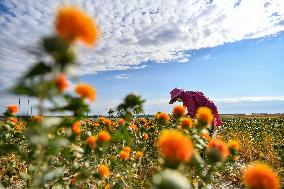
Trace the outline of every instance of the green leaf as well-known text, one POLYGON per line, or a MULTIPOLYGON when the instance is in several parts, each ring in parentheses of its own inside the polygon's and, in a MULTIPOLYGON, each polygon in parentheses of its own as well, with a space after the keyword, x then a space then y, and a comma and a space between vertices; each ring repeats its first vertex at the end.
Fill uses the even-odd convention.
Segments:
POLYGON ((29 72, 25 74, 27 75, 24 76, 24 78, 30 78, 36 76, 45 74, 51 72, 51 67, 42 62, 39 62, 39 63, 35 65, 35 66, 31 68, 29 72))
POLYGON ((48 53, 53 54, 55 52, 66 52, 69 47, 69 43, 66 43, 68 42, 58 37, 54 37, 54 36, 52 37, 48 37, 43 39, 43 44, 44 48, 48 53))
POLYGON ((17 94, 24 94, 30 96, 36 96, 36 93, 35 92, 31 87, 25 86, 26 85, 21 83, 19 84, 15 87, 11 89, 11 92, 17 94))

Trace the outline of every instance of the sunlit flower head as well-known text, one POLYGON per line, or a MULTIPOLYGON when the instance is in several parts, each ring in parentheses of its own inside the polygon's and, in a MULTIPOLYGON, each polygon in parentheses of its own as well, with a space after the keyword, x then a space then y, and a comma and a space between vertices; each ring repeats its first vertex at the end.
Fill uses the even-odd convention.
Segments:
POLYGON ((112 125, 112 121, 109 119, 105 117, 100 117, 99 120, 99 122, 106 125, 107 126, 111 126, 112 125))
POLYGON ((177 117, 181 117, 185 115, 185 111, 186 111, 185 107, 181 105, 177 106, 175 106, 173 110, 173 115, 177 117))
POLYGON ((104 143, 104 142, 108 142, 112 139, 111 138, 110 134, 106 131, 101 131, 98 135, 99 142, 100 141, 104 143))
POLYGON ((15 114, 19 111, 19 110, 17 105, 11 105, 7 106, 7 109, 10 113, 15 114))
POLYGON ((17 131, 21 131, 25 128, 25 124, 24 124, 20 122, 18 122, 17 124, 16 122, 15 129, 17 131))
POLYGON ((209 124, 211 123, 214 118, 214 117, 210 108, 206 107, 201 107, 197 109, 196 118, 203 123, 208 125, 209 124))
POLYGON ((72 128, 72 132, 77 135, 79 135, 81 132, 81 125, 80 121, 78 121, 74 123, 71 128, 72 128))
POLYGON ((137 151, 136 154, 137 158, 141 159, 143 156, 144 155, 142 151, 137 151))
POLYGON ((146 140, 147 140, 149 136, 147 135, 149 134, 145 133, 143 135, 143 139, 146 140))
POLYGON ((278 176, 274 172, 268 165, 261 163, 255 163, 251 165, 250 165, 244 169, 243 174, 244 183, 251 189, 280 189, 280 180, 278 176))
POLYGON ((86 143, 90 146, 88 147, 95 148, 96 146, 96 142, 97 138, 94 136, 89 136, 86 141, 86 143))
POLYGON ((34 122, 41 123, 43 120, 42 116, 36 115, 32 117, 32 121, 34 122))
POLYGON ((77 85, 75 89, 75 92, 79 95, 80 95, 81 98, 87 98, 91 101, 94 101, 95 100, 95 96, 96 94, 95 90, 92 86, 92 85, 80 83, 80 84, 77 85))
POLYGON ((121 151, 119 155, 120 158, 124 160, 127 160, 129 156, 129 153, 125 151, 121 151))
POLYGON ((239 150, 240 146, 239 142, 235 140, 230 140, 228 144, 228 147, 231 148, 232 148, 237 151, 239 150))
POLYGON ((124 147, 123 150, 124 151, 128 153, 132 152, 131 151, 131 148, 129 147, 124 147))
POLYGON ((184 128, 188 128, 192 127, 192 119, 187 117, 183 117, 180 122, 180 127, 186 129, 184 128))
POLYGON ((125 120, 122 118, 121 117, 118 121, 118 125, 121 125, 125 123, 125 120))
POLYGON ((9 117, 7 120, 7 122, 9 122, 13 124, 14 126, 17 122, 17 119, 14 117, 9 117))
POLYGON ((56 17, 55 26, 57 32, 59 36, 70 41, 79 40, 86 44, 90 46, 96 42, 99 36, 99 29, 98 29, 96 24, 92 18, 84 13, 84 12, 74 7, 69 6, 71 7, 63 7, 59 9, 56 17))
POLYGON ((131 125, 130 127, 133 131, 137 132, 138 130, 138 129, 137 125, 131 125))
POLYGON ((99 166, 98 169, 99 175, 103 178, 107 178, 110 174, 109 168, 105 165, 103 164, 99 166))
POLYGON ((147 119, 143 117, 139 119, 139 122, 142 124, 146 124, 147 123, 147 119))
POLYGON ((222 160, 228 157, 229 153, 229 150, 227 144, 220 140, 215 139, 211 139, 213 140, 210 140, 207 148, 208 153, 216 153, 214 152, 219 153, 215 155, 220 156, 220 158, 216 158, 222 160))
POLYGON ((172 130, 166 130, 161 133, 161 134, 159 138, 158 145, 159 146, 161 155, 166 159, 172 162, 184 162, 188 161, 191 157, 193 153, 193 146, 191 140, 188 139, 185 135, 178 131, 172 130))
POLYGON ((156 114, 156 118, 157 117, 159 121, 166 122, 168 122, 170 119, 170 117, 167 113, 163 112, 158 113, 160 114, 156 114))
POLYGON ((59 75, 57 75, 55 79, 55 84, 57 88, 61 91, 63 91, 68 88, 69 84, 68 85, 68 81, 65 75, 61 74, 59 75))

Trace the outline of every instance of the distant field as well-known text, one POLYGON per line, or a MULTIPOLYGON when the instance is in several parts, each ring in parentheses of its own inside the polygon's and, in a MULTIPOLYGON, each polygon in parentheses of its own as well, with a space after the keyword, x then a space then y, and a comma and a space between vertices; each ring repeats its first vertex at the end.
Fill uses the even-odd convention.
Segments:
POLYGON ((224 118, 284 118, 284 114, 253 114, 249 115, 241 114, 221 114, 221 117, 224 118))

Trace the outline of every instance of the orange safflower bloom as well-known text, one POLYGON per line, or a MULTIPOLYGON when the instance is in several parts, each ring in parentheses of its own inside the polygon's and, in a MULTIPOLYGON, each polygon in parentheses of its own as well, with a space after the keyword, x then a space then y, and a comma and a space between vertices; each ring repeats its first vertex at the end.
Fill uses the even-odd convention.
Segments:
POLYGON ((104 124, 108 126, 111 126, 112 125, 112 121, 109 119, 105 119, 104 124))
POLYGON ((155 114, 155 118, 158 119, 159 119, 159 114, 162 112, 159 112, 155 114))
POLYGON ((41 116, 37 115, 36 115, 32 117, 32 121, 35 122, 40 123, 44 120, 43 119, 41 116))
POLYGON ((103 188, 106 189, 111 189, 111 185, 109 184, 108 184, 103 188))
POLYGON ((131 151, 131 148, 129 147, 124 147, 123 150, 124 151, 128 153, 132 152, 131 151))
POLYGON ((214 118, 214 117, 210 108, 206 107, 202 107, 198 108, 196 115, 196 118, 200 121, 208 125, 209 124, 211 123, 214 118))
POLYGON ((96 146, 96 142, 97 138, 94 136, 89 136, 86 141, 86 142, 91 148, 95 148, 96 146))
POLYGON ((98 119, 100 123, 104 123, 104 121, 108 118, 103 117, 99 117, 98 119))
POLYGON ((107 178, 110 174, 110 172, 107 166, 102 164, 102 166, 101 164, 98 168, 99 175, 103 178, 107 178))
POLYGON ((56 86, 61 92, 68 88, 69 84, 68 85, 68 81, 65 75, 61 74, 59 75, 57 75, 55 79, 55 84, 56 86))
POLYGON ((7 110, 13 114, 16 114, 19 110, 17 105, 9 105, 8 107, 7 105, 7 110))
POLYGON ((213 140, 210 140, 207 149, 208 147, 208 151, 213 149, 217 151, 220 155, 222 160, 223 158, 224 160, 227 156, 228 158, 229 152, 228 147, 223 141, 215 139, 211 139, 213 140))
POLYGON ((158 120, 165 122, 168 122, 170 120, 170 116, 166 113, 164 112, 159 113, 158 115, 156 114, 158 118, 158 120))
POLYGON ((118 125, 121 125, 125 123, 125 120, 122 118, 121 117, 118 121, 118 125))
POLYGON ((239 142, 235 140, 230 140, 228 144, 228 147, 231 148, 235 149, 237 152, 239 150, 240 146, 239 142))
POLYGON ((192 119, 187 117, 183 117, 180 122, 180 127, 183 128, 188 128, 192 127, 192 119))
POLYGON ((80 121, 78 121, 74 123, 71 128, 72 128, 72 132, 77 135, 79 135, 81 132, 81 125, 80 121))
POLYGON ((94 101, 95 100, 95 96, 96 94, 95 90, 92 86, 92 85, 80 83, 80 84, 77 85, 75 89, 76 93, 82 97, 80 98, 87 98, 91 101, 94 101))
POLYGON ((99 120, 99 122, 104 124, 108 126, 111 126, 112 125, 112 121, 111 120, 104 117, 100 117, 99 120))
POLYGON ((13 117, 9 117, 7 120, 7 122, 13 123, 15 125, 17 123, 17 119, 13 117))
POLYGON ((143 117, 141 118, 139 119, 141 120, 139 120, 141 124, 146 124, 147 123, 147 119, 143 117))
POLYGON ((161 134, 158 141, 158 144, 160 151, 161 154, 164 158, 173 162, 185 162, 189 160, 193 154, 193 146, 191 141, 184 135, 181 132, 173 130, 166 130, 161 133, 161 134))
POLYGON ((96 24, 92 18, 80 10, 74 7, 63 7, 58 10, 58 11, 55 23, 55 27, 57 32, 59 36, 72 42, 72 41, 77 40, 77 39, 90 46, 96 42, 99 36, 99 29, 98 29, 96 24))
POLYGON ((100 124, 96 122, 94 122, 93 126, 97 127, 101 125, 100 124))
POLYGON ((121 151, 119 155, 120 158, 124 160, 127 160, 129 156, 129 155, 130 154, 125 151, 121 151))
POLYGON ((106 131, 101 131, 98 135, 98 136, 99 141, 103 142, 101 143, 108 142, 112 139, 111 138, 110 134, 106 131))
POLYGON ((19 123, 15 125, 15 130, 18 131, 22 131, 25 127, 25 125, 21 124, 19 124, 19 123))
POLYGON ((185 115, 185 111, 186 111, 184 106, 180 105, 179 106, 175 106, 173 110, 173 115, 177 117, 181 117, 185 115))
POLYGON ((243 174, 244 183, 251 189, 280 189, 280 180, 279 178, 268 165, 261 163, 255 163, 249 166, 244 169, 243 174))
POLYGON ((138 127, 135 125, 131 125, 130 127, 133 131, 137 132, 138 131, 138 127))
POLYGON ((149 134, 145 133, 143 135, 144 140, 147 140, 149 136, 147 135, 149 134))
POLYGON ((141 159, 143 156, 144 155, 142 151, 137 151, 136 154, 137 158, 141 159))

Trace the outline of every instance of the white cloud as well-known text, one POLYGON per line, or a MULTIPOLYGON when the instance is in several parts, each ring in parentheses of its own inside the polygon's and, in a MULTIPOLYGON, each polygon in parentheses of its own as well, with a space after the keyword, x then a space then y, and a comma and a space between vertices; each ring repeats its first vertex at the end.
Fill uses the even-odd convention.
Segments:
POLYGON ((230 98, 212 99, 215 102, 219 104, 235 104, 239 103, 262 102, 267 102, 280 101, 284 101, 284 96, 258 96, 256 97, 244 97, 230 98))
MULTIPOLYGON (((188 55, 184 52, 187 50, 218 46, 227 43, 249 38, 256 38, 274 34, 284 30, 284 1, 262 0, 237 1, 217 0, 210 1, 206 0, 173 0, 169 1, 157 0, 131 0, 127 1, 121 0, 77 0, 71 2, 84 9, 96 19, 102 32, 102 36, 96 48, 90 49, 80 46, 80 63, 79 74, 92 74, 99 71, 114 70, 123 70, 131 68, 140 68, 142 63, 151 60, 158 62, 166 62, 173 60, 184 62, 188 61, 188 55)), ((0 22, 0 76, 1 86, 8 86, 14 83, 15 79, 34 62, 34 58, 29 56, 25 48, 34 46, 40 38, 53 32, 53 25, 54 15, 58 6, 67 2, 63 0, 40 0, 32 1, 13 0, 9 1, 1 1, 0 22)))
POLYGON ((119 75, 115 75, 114 78, 117 79, 130 79, 131 75, 127 74, 117 74, 119 75))

